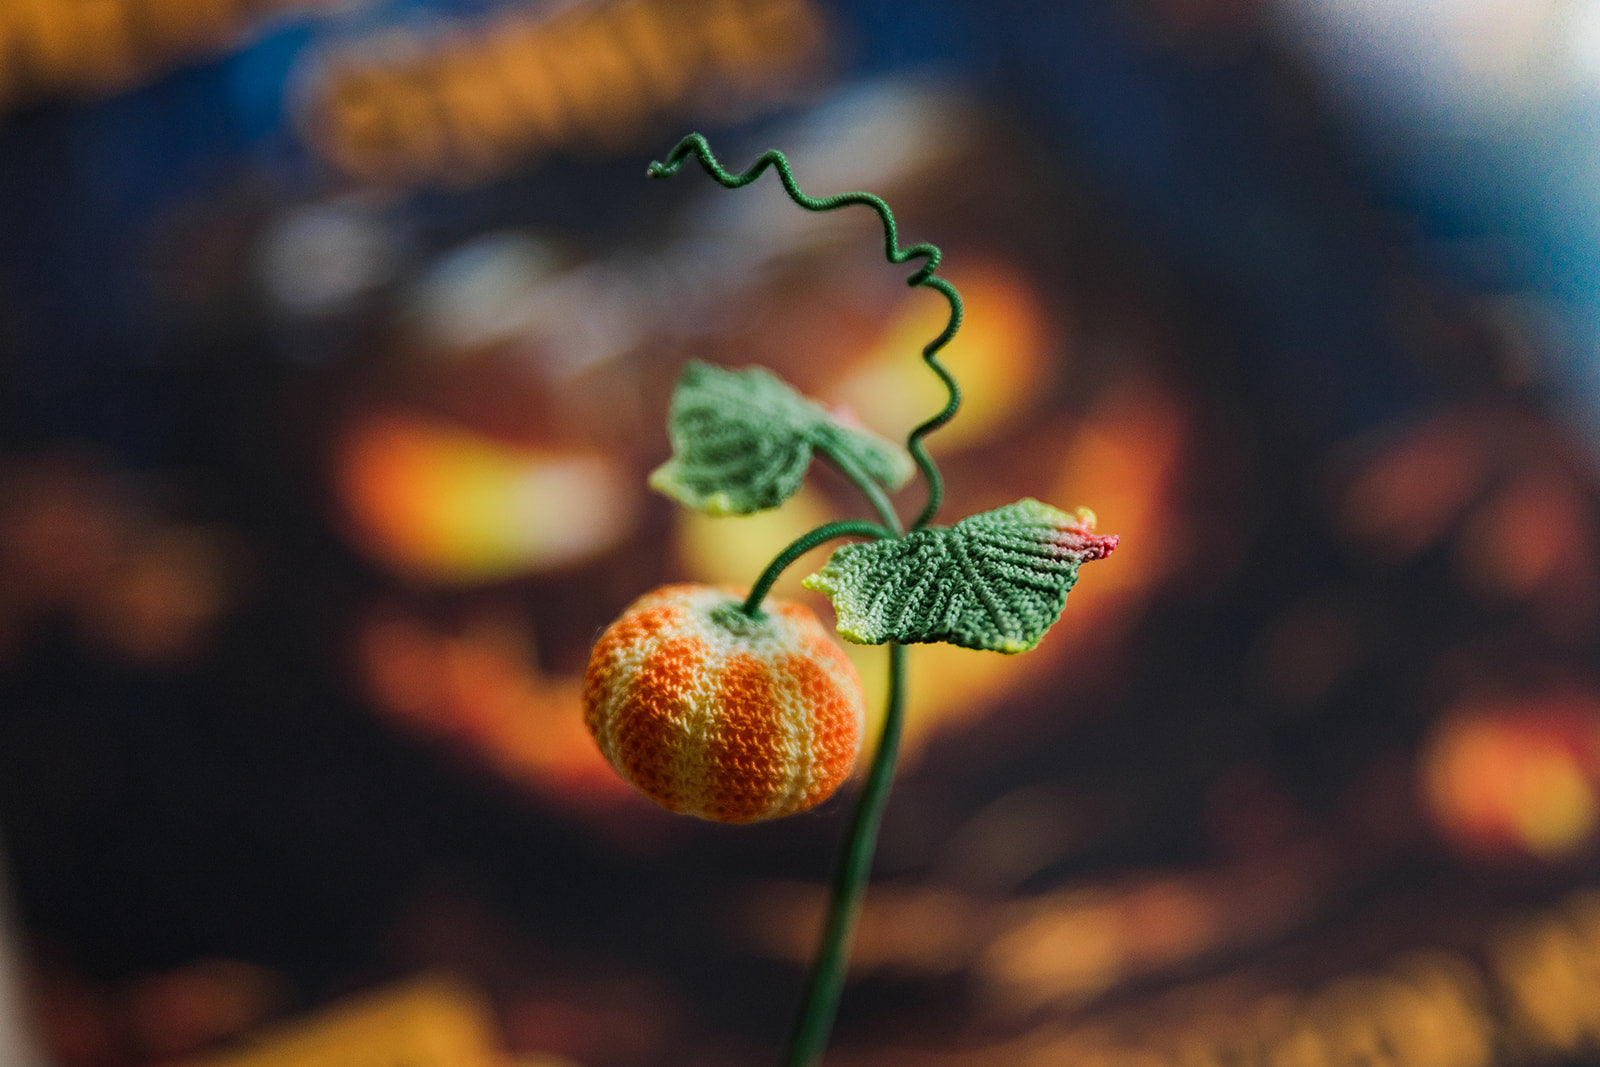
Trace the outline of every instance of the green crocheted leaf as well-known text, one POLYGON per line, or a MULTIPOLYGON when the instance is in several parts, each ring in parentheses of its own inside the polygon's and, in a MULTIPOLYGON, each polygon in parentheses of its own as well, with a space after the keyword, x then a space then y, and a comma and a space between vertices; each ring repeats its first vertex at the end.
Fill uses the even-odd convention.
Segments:
POLYGON ((863 644, 944 642, 971 648, 1013 653, 1032 650, 1058 618, 1083 562, 1108 555, 1118 543, 1117 536, 1094 534, 1094 513, 1082 508, 1072 515, 1029 498, 1010 505, 970 517, 951 527, 925 527, 899 539, 845 545, 836 550, 821 571, 806 578, 804 586, 828 594, 836 610, 840 635, 863 644))
POLYGON ((732 370, 692 361, 685 366, 670 404, 668 430, 674 457, 650 474, 649 485, 686 505, 717 515, 746 514, 777 506, 799 489, 815 449, 831 455, 843 465, 854 466, 890 490, 902 486, 915 470, 910 457, 897 446, 865 430, 847 425, 764 369, 756 367, 732 370))

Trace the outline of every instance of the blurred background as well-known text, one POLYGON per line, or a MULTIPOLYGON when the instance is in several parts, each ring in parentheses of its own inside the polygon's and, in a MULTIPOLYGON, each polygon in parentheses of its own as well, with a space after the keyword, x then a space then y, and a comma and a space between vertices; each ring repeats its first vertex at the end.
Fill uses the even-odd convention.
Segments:
MULTIPOLYGON (((871 212, 801 213, 770 182, 728 193, 691 168, 666 184, 643 175, 686 131, 702 130, 731 170, 778 146, 813 195, 867 188, 895 206, 906 242, 936 241, 969 314, 948 359, 969 392, 962 416, 930 441, 950 481, 945 521, 1026 496, 1093 509, 1122 547, 1090 569, 1041 649, 1016 659, 943 647, 914 648, 909 734, 830 1060, 842 1067, 1076 1064, 1157 1067, 1600 1063, 1600 1, 1552 0, 1090 0, 1058 5, 867 0, 3 0, 0 4, 0 839, 6 888, 0 952, 0 1062, 22 1065, 745 1065, 772 1062, 789 1023, 853 790, 806 816, 738 829, 663 814, 615 778, 583 730, 577 695, 592 639, 631 599, 666 579, 745 583, 797 532, 862 507, 827 470, 781 510, 741 520, 690 516, 644 488, 667 452, 664 409, 683 362, 760 363, 896 438, 940 404, 917 355, 945 308, 886 263, 871 212)), ((874 706, 885 684, 881 649, 857 657, 874 706)))

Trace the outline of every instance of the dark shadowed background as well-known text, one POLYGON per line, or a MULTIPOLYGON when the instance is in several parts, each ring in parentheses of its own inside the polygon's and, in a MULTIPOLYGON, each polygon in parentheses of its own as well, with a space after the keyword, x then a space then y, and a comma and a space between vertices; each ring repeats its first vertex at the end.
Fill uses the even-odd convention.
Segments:
MULTIPOLYGON (((578 694, 590 643, 629 600, 667 579, 749 583, 776 549, 818 521, 862 513, 845 484, 824 470, 779 511, 739 520, 690 515, 648 491, 673 381, 686 359, 765 366, 896 438, 940 406, 917 350, 942 327, 943 304, 888 265, 870 212, 801 213, 770 182, 728 193, 693 169, 657 184, 644 166, 699 129, 733 170, 777 146, 813 195, 867 188, 895 206, 905 240, 938 242, 969 316, 949 355, 968 407, 930 442, 950 481, 945 521, 1026 496, 1094 510, 1122 547, 1085 571, 1057 628, 1026 657, 916 647, 907 739, 831 1064, 1446 1067, 1600 1061, 1600 53, 1600 2, 1576 0, 1088 0, 1066 4, 773 0, 7 0, 0 1, 0 829, 11 919, 0 945, 0 1061, 22 1065, 743 1065, 772 1062, 790 1019, 854 786, 812 814, 739 829, 664 814, 616 779, 583 730, 578 694)), ((880 649, 856 656, 874 706, 886 683, 880 649)))

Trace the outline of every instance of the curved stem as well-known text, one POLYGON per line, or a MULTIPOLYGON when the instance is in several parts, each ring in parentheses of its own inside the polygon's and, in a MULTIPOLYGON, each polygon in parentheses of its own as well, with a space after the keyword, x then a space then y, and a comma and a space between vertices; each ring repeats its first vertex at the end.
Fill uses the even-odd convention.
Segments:
POLYGON ((904 529, 897 514, 882 487, 847 456, 823 448, 822 454, 848 479, 861 491, 877 512, 884 526, 896 537, 903 535, 904 529))
POLYGON ((887 711, 875 755, 851 822, 833 883, 831 898, 818 951, 807 981, 801 1012, 787 1050, 786 1067, 809 1067, 819 1061, 827 1045, 845 979, 853 932, 870 875, 872 859, 897 760, 905 706, 905 648, 892 642, 888 647, 890 671, 887 711))
POLYGON ((960 406, 961 393, 951 373, 937 360, 937 354, 954 336, 963 321, 963 306, 957 290, 947 280, 934 276, 943 255, 937 247, 924 241, 907 249, 899 248, 897 225, 887 203, 871 193, 849 192, 825 198, 814 198, 801 191, 783 154, 775 149, 763 153, 744 173, 731 174, 718 163, 703 135, 694 132, 681 139, 664 160, 650 163, 646 173, 653 178, 667 178, 677 173, 686 157, 695 156, 709 176, 725 187, 735 190, 753 182, 769 167, 776 171, 788 196, 805 210, 820 212, 854 204, 868 206, 878 214, 884 230, 886 259, 895 265, 919 258, 926 260, 907 280, 908 287, 926 286, 940 292, 950 304, 950 315, 944 331, 924 348, 922 357, 947 388, 949 399, 943 410, 911 430, 906 445, 928 485, 928 501, 911 528, 918 530, 932 520, 942 502, 944 489, 941 475, 921 439, 949 422, 960 406))
POLYGON ((951 307, 951 315, 945 330, 923 349, 923 359, 942 381, 948 391, 948 402, 942 410, 913 429, 907 439, 908 448, 928 484, 928 502, 911 526, 913 530, 927 526, 942 504, 944 488, 942 477, 923 443, 923 438, 949 422, 959 410, 962 392, 952 374, 937 358, 937 354, 954 336, 962 321, 964 312, 961 298, 953 286, 943 278, 931 277, 924 283, 944 294, 951 307))
MULTIPOLYGON (((905 649, 892 642, 889 646, 890 683, 885 721, 865 786, 853 816, 836 873, 820 947, 808 979, 803 1004, 786 1060, 789 1067, 811 1067, 825 1051, 846 974, 851 940, 870 872, 872 858, 897 759, 905 702, 905 649)), ((963 304, 955 287, 935 274, 941 259, 940 249, 926 242, 901 250, 893 214, 883 199, 860 191, 818 199, 802 193, 781 151, 767 151, 743 174, 729 174, 716 160, 703 136, 696 133, 684 137, 663 161, 650 163, 647 174, 655 178, 671 177, 692 154, 711 177, 726 188, 739 188, 756 180, 769 167, 776 171, 790 199, 808 211, 826 211, 856 203, 876 211, 884 228, 886 259, 897 265, 919 257, 926 261, 906 280, 910 287, 926 286, 942 294, 951 306, 946 328, 922 350, 923 359, 946 387, 949 399, 942 410, 912 429, 906 445, 928 486, 928 500, 910 529, 919 529, 931 521, 943 501, 943 479, 922 440, 951 420, 960 406, 961 394, 955 379, 937 357, 962 325, 963 304)), ((779 573, 801 555, 830 538, 851 534, 878 537, 900 537, 904 528, 882 488, 847 458, 825 452, 840 470, 863 491, 883 521, 883 526, 861 522, 833 522, 799 538, 775 558, 757 581, 741 610, 747 615, 759 618, 759 606, 779 573)))
POLYGON ((746 615, 755 618, 761 617, 760 606, 781 573, 798 558, 824 542, 838 537, 855 535, 881 539, 895 536, 890 530, 877 524, 858 520, 844 520, 827 524, 812 530, 798 538, 776 556, 757 579, 740 610, 746 615))

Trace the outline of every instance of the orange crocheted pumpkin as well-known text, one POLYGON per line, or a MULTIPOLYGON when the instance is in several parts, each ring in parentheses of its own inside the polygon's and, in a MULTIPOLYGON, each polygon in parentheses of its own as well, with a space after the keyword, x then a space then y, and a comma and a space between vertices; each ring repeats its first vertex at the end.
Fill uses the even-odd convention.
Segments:
POLYGON ((740 598, 731 591, 685 583, 661 588, 632 603, 598 640, 587 671, 584 698, 586 724, 605 757, 624 778, 667 809, 725 823, 744 823, 805 811, 826 799, 850 773, 859 748, 865 699, 854 666, 811 611, 797 604, 768 599, 759 621, 738 613, 740 598))

